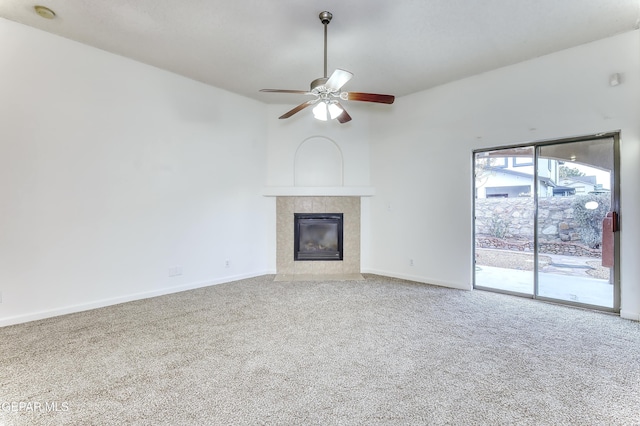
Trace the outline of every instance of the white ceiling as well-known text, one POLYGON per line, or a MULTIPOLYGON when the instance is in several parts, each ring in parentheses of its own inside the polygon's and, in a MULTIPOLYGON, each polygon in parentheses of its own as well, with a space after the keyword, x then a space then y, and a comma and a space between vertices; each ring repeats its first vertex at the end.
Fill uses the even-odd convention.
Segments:
POLYGON ((318 18, 319 11, 329 10, 334 17, 328 28, 328 73, 339 67, 356 74, 344 90, 405 95, 469 76, 638 28, 640 24, 640 0, 262 0, 187 0, 33 0, 0 0, 0 16, 201 81, 263 102, 298 104, 302 96, 258 93, 260 88, 278 88, 307 90, 310 82, 323 75, 323 27, 318 18), (46 5, 57 13, 56 19, 46 21, 33 11, 34 4, 46 5))

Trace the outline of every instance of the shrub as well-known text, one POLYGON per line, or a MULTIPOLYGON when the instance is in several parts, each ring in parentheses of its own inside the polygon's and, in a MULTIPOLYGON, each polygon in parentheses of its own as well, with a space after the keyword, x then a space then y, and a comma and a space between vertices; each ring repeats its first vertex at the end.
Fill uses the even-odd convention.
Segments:
POLYGON ((507 235, 510 224, 510 220, 496 216, 492 216, 491 221, 489 225, 489 230, 491 235, 498 238, 503 239, 507 235))
POLYGON ((573 203, 574 217, 576 223, 582 240, 585 244, 592 248, 596 248, 600 247, 602 240, 602 222, 610 208, 610 194, 589 194, 585 195, 576 196, 573 203), (597 209, 588 209, 584 206, 590 201, 594 201, 598 203, 597 209))

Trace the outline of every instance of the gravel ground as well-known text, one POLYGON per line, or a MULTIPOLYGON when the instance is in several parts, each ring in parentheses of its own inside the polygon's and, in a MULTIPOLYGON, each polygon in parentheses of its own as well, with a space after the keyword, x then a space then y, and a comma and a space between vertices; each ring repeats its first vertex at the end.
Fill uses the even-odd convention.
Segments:
POLYGON ((609 280, 610 276, 610 269, 608 268, 602 267, 601 262, 595 261, 587 261, 586 263, 590 266, 594 268, 586 271, 586 273, 594 278, 603 279, 609 280))
MULTIPOLYGON (((519 252, 503 250, 494 250, 476 249, 476 260, 478 265, 482 265, 503 268, 529 271, 533 271, 534 267, 534 257, 533 253, 527 252, 519 252)), ((584 263, 594 268, 585 271, 589 276, 599 279, 609 279, 609 268, 602 267, 599 261, 587 261, 584 263)), ((550 256, 539 255, 539 260, 542 270, 553 261, 550 256)))
MULTIPOLYGON (((517 252, 502 250, 494 250, 476 249, 476 263, 480 265, 528 271, 533 271, 534 267, 534 257, 533 253, 525 252, 517 252)), ((547 256, 542 255, 538 257, 540 262, 543 267, 551 262, 551 258, 547 256)))

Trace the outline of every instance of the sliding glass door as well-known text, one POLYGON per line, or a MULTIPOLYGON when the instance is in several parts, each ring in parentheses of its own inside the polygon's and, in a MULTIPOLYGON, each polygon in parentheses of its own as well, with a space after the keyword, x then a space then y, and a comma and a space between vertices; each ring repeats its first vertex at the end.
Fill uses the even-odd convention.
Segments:
POLYGON ((618 146, 617 135, 537 144, 521 147, 496 149, 474 153, 475 190, 474 211, 475 250, 474 287, 614 311, 619 309, 619 296, 617 274, 617 228, 618 196, 616 175, 618 146))
POLYGON ((528 295, 534 295, 534 225, 535 205, 533 196, 535 188, 533 179, 534 171, 534 147, 524 147, 480 152, 475 154, 475 286, 513 293, 528 295))
POLYGON ((614 138, 607 138, 559 144, 553 144, 538 147, 537 175, 553 178, 554 187, 541 185, 538 194, 537 256, 538 286, 537 293, 540 297, 608 308, 614 308, 614 281, 613 264, 605 259, 615 255, 615 246, 605 247, 602 242, 613 235, 605 234, 611 230, 602 230, 607 214, 614 210, 613 188, 614 164, 614 138), (614 253, 606 253, 612 249, 614 253))

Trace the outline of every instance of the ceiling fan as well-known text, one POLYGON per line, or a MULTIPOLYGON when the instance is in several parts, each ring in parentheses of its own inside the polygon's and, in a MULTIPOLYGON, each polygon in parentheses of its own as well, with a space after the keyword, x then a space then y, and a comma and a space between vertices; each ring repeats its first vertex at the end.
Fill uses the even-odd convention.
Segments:
POLYGON ((324 27, 324 76, 316 79, 311 82, 309 91, 280 89, 262 89, 261 92, 285 93, 311 95, 316 97, 299 105, 282 115, 278 119, 285 119, 310 106, 315 105, 313 112, 315 118, 325 122, 328 118, 336 119, 341 123, 346 123, 352 119, 338 100, 346 100, 392 104, 396 98, 392 95, 356 92, 345 92, 341 91, 342 86, 348 82, 353 76, 351 72, 341 69, 337 69, 327 78, 327 27, 333 17, 329 11, 324 11, 319 14, 319 18, 324 27))

